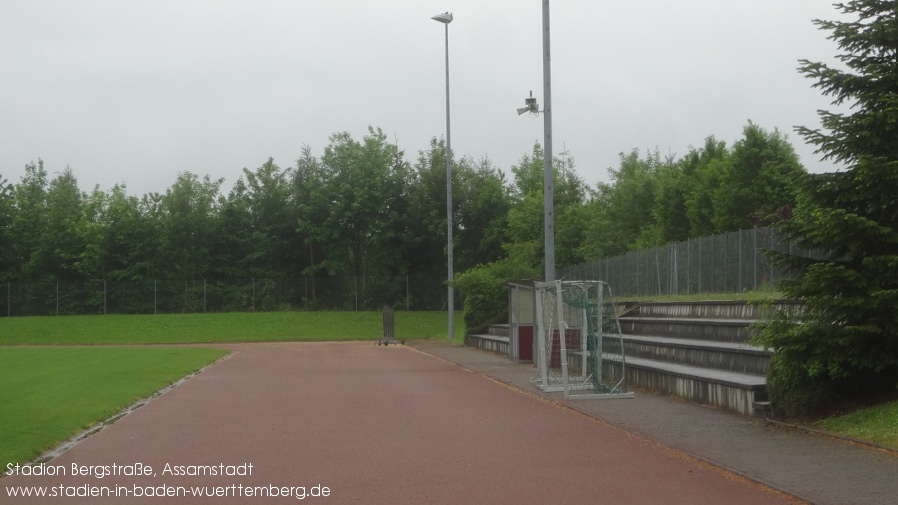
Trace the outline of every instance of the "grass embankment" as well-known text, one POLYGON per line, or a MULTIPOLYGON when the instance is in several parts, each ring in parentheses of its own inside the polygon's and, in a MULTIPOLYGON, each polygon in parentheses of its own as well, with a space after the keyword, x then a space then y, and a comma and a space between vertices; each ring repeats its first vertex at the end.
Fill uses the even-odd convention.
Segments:
POLYGON ((818 421, 815 426, 824 430, 898 449, 898 401, 891 402, 862 409, 844 415, 818 421))
MULTIPOLYGON (((85 345, 207 343, 232 342, 367 340, 376 340, 383 337, 382 312, 273 312, 269 313, 231 313, 197 314, 80 316, 0 318, 0 345, 85 345)), ((444 339, 448 337, 447 312, 415 312, 395 311, 395 339, 436 338, 444 339)), ((456 313, 456 340, 461 340, 465 330, 461 313, 456 313)))
POLYGON ((97 422, 108 418, 139 399, 149 395, 223 356, 227 351, 205 348, 173 347, 0 347, 0 475, 10 462, 26 462, 97 422))
POLYGON ((782 293, 771 288, 765 288, 756 290, 742 292, 720 293, 684 294, 629 297, 615 297, 615 302, 631 302, 635 301, 646 302, 679 302, 702 301, 746 301, 750 303, 759 303, 770 302, 784 298, 782 293))

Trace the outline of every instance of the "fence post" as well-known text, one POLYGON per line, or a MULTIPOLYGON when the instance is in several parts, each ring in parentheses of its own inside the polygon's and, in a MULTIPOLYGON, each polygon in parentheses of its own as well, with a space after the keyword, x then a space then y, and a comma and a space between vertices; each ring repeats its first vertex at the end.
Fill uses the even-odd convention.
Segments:
POLYGON ((157 280, 154 279, 154 315, 157 314, 157 280))
POLYGON ((738 291, 742 293, 743 277, 742 273, 743 266, 742 243, 742 230, 739 233, 739 241, 738 245, 739 249, 739 264, 738 291))
POLYGON ((754 277, 753 288, 756 292, 758 289, 758 228, 756 225, 752 230, 752 240, 753 244, 752 249, 755 253, 754 270, 751 277, 754 277))
POLYGON ((57 280, 56 285, 56 316, 59 316, 59 283, 57 280))
POLYGON ((205 314, 207 311, 207 282, 205 278, 204 279, 204 306, 203 304, 205 314))
POLYGON ((703 240, 698 238, 698 291, 695 293, 702 293, 702 265, 705 263, 702 263, 702 244, 703 240))
POLYGON ((687 295, 691 293, 691 253, 690 240, 691 239, 687 238, 687 247, 686 251, 687 255, 686 259, 687 261, 686 281, 687 291, 687 295))
POLYGON ((103 314, 106 315, 107 313, 107 282, 105 278, 104 281, 103 286, 104 292, 103 290, 104 300, 104 310, 103 314))

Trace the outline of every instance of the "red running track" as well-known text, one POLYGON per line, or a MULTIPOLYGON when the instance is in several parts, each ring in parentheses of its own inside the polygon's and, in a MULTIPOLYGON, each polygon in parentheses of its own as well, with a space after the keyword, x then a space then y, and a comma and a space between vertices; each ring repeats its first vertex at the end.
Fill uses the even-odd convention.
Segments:
POLYGON ((368 343, 301 343, 229 345, 232 355, 48 463, 65 476, 13 476, 0 479, 0 503, 46 504, 117 503, 295 503, 304 492, 303 502, 330 504, 574 504, 597 503, 630 504, 786 504, 796 500, 559 406, 547 402, 421 352, 402 346, 384 348, 368 343), (112 493, 120 496, 11 498, 8 493, 21 485, 64 494, 112 493), (209 472, 252 475, 173 475, 176 471, 209 472), (150 466, 155 475, 99 475, 105 473, 144 471, 150 466), (132 494, 177 494, 169 497, 125 497, 132 494), (196 491, 218 493, 218 497, 188 496, 196 491), (73 464, 89 475, 71 476, 73 464))

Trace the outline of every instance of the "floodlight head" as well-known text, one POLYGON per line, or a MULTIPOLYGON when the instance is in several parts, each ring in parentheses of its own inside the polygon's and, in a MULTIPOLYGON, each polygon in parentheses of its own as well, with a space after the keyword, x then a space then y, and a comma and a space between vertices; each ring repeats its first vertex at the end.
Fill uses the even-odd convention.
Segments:
POLYGON ((446 24, 450 23, 453 19, 453 15, 451 13, 447 12, 445 13, 436 15, 431 18, 432 19, 442 23, 446 24))
POLYGON ((532 90, 530 96, 525 98, 525 107, 516 109, 520 116, 526 112, 539 113, 539 106, 536 98, 532 97, 532 90))

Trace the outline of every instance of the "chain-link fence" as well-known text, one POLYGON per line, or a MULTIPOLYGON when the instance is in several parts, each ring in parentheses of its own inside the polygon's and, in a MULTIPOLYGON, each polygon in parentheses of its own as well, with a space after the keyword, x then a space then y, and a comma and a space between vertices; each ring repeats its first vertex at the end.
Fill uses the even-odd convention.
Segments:
POLYGON ((561 269, 560 278, 567 280, 593 279, 606 281, 613 288, 616 296, 652 296, 672 294, 691 294, 750 291, 764 288, 782 277, 791 275, 774 267, 762 251, 766 249, 798 255, 809 256, 808 252, 800 249, 795 245, 778 237, 774 228, 755 228, 735 232, 679 242, 561 269))
MULTIPOLYGON (((295 310, 344 310, 348 311, 379 310, 386 304, 405 310, 446 310, 448 295, 444 279, 427 276, 408 276, 386 278, 334 277, 306 277, 294 279, 270 279, 256 278, 219 280, 205 279, 182 281, 163 280, 120 282, 97 280, 82 282, 8 283, 0 284, 0 316, 185 313, 295 310)), ((461 308, 461 300, 457 298, 454 306, 461 308)))

